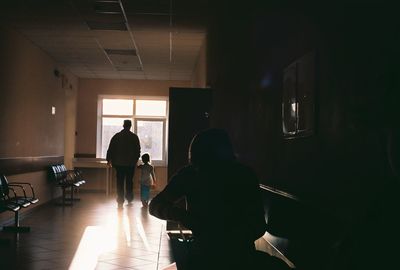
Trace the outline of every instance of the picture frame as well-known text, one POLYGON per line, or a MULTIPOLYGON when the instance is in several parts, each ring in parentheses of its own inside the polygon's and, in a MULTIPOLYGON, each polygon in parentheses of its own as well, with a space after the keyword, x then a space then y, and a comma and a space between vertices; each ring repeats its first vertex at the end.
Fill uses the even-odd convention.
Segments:
POLYGON ((311 136, 315 131, 315 61, 316 57, 314 52, 309 52, 288 65, 283 72, 282 110, 282 131, 284 139, 290 139, 311 136))

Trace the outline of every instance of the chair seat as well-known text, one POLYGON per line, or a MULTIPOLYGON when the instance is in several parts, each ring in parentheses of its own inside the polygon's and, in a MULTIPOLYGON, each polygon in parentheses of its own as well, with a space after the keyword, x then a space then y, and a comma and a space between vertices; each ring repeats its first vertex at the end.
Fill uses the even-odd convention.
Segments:
POLYGON ((14 203, 11 203, 9 202, 3 205, 0 205, 0 212, 9 211, 17 212, 20 208, 20 206, 14 203))
POLYGON ((16 197, 15 199, 17 204, 23 207, 24 208, 28 207, 31 203, 30 201, 25 198, 20 197, 16 197))
POLYGON ((29 201, 33 204, 37 203, 39 200, 38 198, 29 198, 29 201))

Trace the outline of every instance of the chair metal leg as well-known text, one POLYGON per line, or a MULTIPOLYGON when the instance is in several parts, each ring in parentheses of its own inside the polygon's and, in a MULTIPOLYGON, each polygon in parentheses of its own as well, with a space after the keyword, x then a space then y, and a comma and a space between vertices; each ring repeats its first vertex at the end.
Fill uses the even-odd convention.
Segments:
POLYGON ((62 187, 62 196, 61 203, 56 203, 57 206, 72 206, 72 202, 68 202, 67 204, 67 201, 71 201, 67 198, 66 197, 66 187, 62 187))
POLYGON ((13 232, 17 233, 24 232, 30 232, 30 227, 22 226, 20 226, 19 219, 19 211, 16 211, 15 214, 14 219, 15 223, 14 226, 5 226, 3 227, 3 231, 8 232, 13 232))
POLYGON ((71 188, 71 194, 70 198, 66 198, 67 201, 72 201, 70 202, 74 201, 78 201, 82 200, 80 198, 76 198, 73 193, 77 191, 75 190, 79 190, 77 188, 75 189, 76 188, 71 188))

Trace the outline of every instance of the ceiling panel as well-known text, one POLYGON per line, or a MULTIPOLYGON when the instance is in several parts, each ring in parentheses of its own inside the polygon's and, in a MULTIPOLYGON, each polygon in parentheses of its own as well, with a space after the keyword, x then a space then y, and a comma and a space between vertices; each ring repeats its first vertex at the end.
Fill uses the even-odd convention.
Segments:
POLYGON ((143 72, 133 71, 120 71, 119 73, 121 77, 121 79, 145 79, 145 76, 143 72))
POLYGON ((134 48, 132 41, 128 32, 126 31, 90 31, 94 33, 94 36, 103 48, 118 49, 130 49, 134 48))
POLYGON ((82 78, 102 78, 100 77, 99 77, 92 73, 88 72, 84 73, 85 72, 81 72, 76 74, 74 72, 74 74, 79 77, 82 78))
POLYGON ((138 42, 146 42, 156 44, 160 42, 168 42, 170 37, 170 32, 168 31, 158 31, 160 30, 154 31, 137 31, 133 30, 132 32, 135 38, 138 42))
POLYGON ((100 72, 109 72, 113 73, 117 71, 115 69, 114 67, 110 65, 106 66, 99 66, 101 65, 94 67, 90 68, 90 71, 99 73, 100 72))
POLYGON ((82 78, 89 78, 106 79, 121 79, 121 76, 117 73, 114 74, 110 73, 101 73, 99 74, 95 74, 92 78, 91 76, 85 77, 82 78))
POLYGON ((164 15, 144 14, 133 14, 135 15, 130 15, 126 18, 128 18, 129 25, 132 30, 137 31, 169 31, 171 30, 170 23, 171 19, 169 15, 164 15))
POLYGON ((136 14, 170 14, 171 2, 170 0, 155 0, 137 1, 123 0, 122 2, 127 14, 129 15, 136 14))
POLYGON ((206 1, 160 0, 132 1, 122 0, 122 10, 114 3, 91 0, 21 0, 4 2, 2 6, 1 26, 13 28, 20 32, 53 58, 76 75, 85 78, 106 78, 167 80, 177 78, 189 80, 195 66, 200 49, 204 41, 206 32, 205 5, 206 1), (91 30, 88 24, 106 25, 121 23, 126 26, 124 30, 91 30), (137 56, 127 55, 107 55, 104 49, 131 49, 136 50, 137 56))

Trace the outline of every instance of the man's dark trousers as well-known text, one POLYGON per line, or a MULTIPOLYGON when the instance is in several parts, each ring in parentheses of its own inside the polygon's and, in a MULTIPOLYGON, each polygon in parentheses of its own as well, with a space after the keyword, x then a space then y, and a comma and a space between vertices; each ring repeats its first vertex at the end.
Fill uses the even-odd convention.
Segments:
POLYGON ((124 199, 125 199, 129 202, 133 202, 133 179, 135 168, 134 166, 115 166, 116 170, 117 178, 117 202, 120 204, 124 203, 124 199))

